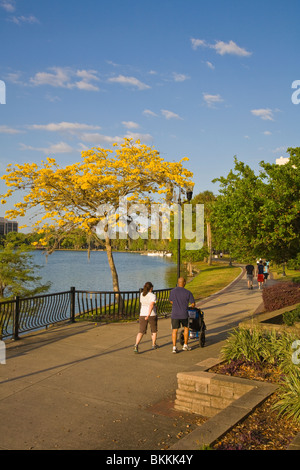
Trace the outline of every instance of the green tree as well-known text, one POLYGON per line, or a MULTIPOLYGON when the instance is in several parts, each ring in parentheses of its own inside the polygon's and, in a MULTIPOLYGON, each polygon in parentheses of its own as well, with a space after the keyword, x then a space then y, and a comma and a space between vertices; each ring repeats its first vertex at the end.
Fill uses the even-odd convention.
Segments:
POLYGON ((13 243, 6 243, 4 247, 0 249, 0 300, 13 298, 15 296, 22 296, 20 297, 33 296, 48 291, 51 283, 43 284, 40 283, 41 277, 36 275, 36 271, 39 267, 38 265, 34 264, 32 254, 30 254, 28 246, 22 245, 15 247, 13 243))
POLYGON ((263 176, 267 177, 268 189, 268 194, 264 200, 264 204, 262 208, 262 223, 259 234, 264 240, 268 257, 278 263, 284 264, 289 260, 297 257, 300 250, 300 147, 296 148, 288 148, 287 150, 290 155, 289 161, 285 165, 267 164, 269 163, 260 162, 264 172, 263 176))
POLYGON ((247 260, 259 256, 271 259, 277 263, 283 263, 292 258, 296 257, 299 251, 300 207, 300 175, 299 171, 300 163, 300 148, 289 148, 290 158, 286 165, 269 164, 264 162, 260 163, 261 170, 257 176, 250 167, 235 159, 235 166, 234 171, 231 170, 227 177, 221 177, 216 179, 220 184, 220 194, 212 209, 212 218, 213 224, 217 229, 219 241, 223 239, 223 246, 230 250, 231 254, 241 260, 247 260))
POLYGON ((216 196, 210 191, 205 191, 198 194, 193 198, 192 203, 195 204, 204 204, 204 221, 206 228, 206 249, 208 262, 208 266, 212 264, 212 256, 213 236, 213 232, 211 224, 211 220, 212 208, 213 205, 216 200, 216 196))
POLYGON ((256 256, 262 256, 262 249, 264 249, 264 241, 258 237, 258 230, 262 218, 261 211, 267 192, 265 183, 254 172, 250 167, 239 161, 235 158, 235 173, 232 169, 226 178, 222 177, 215 179, 214 182, 220 182, 220 194, 212 208, 212 212, 211 216, 212 224, 215 229, 217 245, 230 252, 233 257, 237 257, 241 259, 250 259, 256 256))

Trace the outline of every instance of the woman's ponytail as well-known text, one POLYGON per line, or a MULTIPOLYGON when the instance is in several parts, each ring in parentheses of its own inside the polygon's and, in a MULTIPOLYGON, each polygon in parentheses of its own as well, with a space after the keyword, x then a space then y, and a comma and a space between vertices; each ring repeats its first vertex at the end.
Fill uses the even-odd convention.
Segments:
POLYGON ((143 293, 142 291, 143 296, 146 296, 150 291, 152 287, 153 289, 153 286, 151 282, 146 282, 143 288, 143 293))

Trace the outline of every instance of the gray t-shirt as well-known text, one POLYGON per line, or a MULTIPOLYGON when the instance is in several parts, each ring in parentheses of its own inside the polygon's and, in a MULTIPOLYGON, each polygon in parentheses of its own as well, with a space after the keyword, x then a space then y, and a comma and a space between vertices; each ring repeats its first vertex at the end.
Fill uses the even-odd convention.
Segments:
POLYGON ((172 289, 170 293, 169 300, 173 302, 172 309, 171 318, 184 319, 188 318, 188 314, 187 312, 189 304, 194 303, 195 301, 192 293, 188 290, 183 287, 177 287, 172 289))

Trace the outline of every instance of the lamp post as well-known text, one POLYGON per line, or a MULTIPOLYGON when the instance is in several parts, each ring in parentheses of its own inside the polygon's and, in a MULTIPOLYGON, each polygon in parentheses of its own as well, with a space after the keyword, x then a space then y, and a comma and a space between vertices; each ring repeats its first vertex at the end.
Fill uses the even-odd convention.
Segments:
MULTIPOLYGON (((181 194, 182 190, 183 189, 179 188, 178 203, 180 210, 178 208, 178 231, 177 252, 177 279, 179 279, 181 270, 180 268, 181 266, 181 253, 180 255, 181 247, 181 227, 182 223, 181 218, 181 194)), ((193 192, 191 188, 187 188, 186 192, 186 196, 189 203, 191 201, 193 194, 193 192)))

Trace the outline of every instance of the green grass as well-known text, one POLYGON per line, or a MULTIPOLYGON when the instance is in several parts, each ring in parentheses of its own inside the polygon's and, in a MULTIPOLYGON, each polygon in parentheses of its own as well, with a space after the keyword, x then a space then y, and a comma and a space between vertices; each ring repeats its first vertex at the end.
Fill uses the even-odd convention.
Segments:
MULTIPOLYGON (((238 277, 242 270, 238 267, 234 267, 218 263, 217 262, 211 266, 209 266, 205 263, 201 262, 194 262, 193 267, 200 271, 185 287, 192 292, 196 301, 207 297, 217 292, 225 287, 238 277)), ((90 311, 78 318, 78 319, 96 321, 109 319, 111 313, 115 320, 116 321, 121 321, 118 318, 118 305, 116 302, 115 309, 113 305, 110 306, 110 311, 108 313, 109 306, 107 306, 107 310, 98 308, 90 311)), ((171 312, 171 303, 166 299, 160 299, 157 306, 158 314, 164 314, 171 312)), ((128 319, 124 315, 124 321, 130 321, 139 316, 139 311, 137 309, 135 314, 130 315, 128 319)), ((131 300, 124 300, 124 306, 126 310, 131 308, 131 300)))
POLYGON ((288 269, 286 266, 285 270, 286 276, 282 276, 282 266, 277 266, 275 265, 270 267, 270 271, 271 271, 275 280, 285 281, 289 281, 300 282, 300 270, 288 269))
MULTIPOLYGON (((117 301, 115 304, 109 304, 105 306, 94 308, 92 308, 84 313, 78 315, 77 320, 80 321, 94 321, 125 322, 132 321, 139 318, 140 308, 138 298, 133 300, 123 300, 123 310, 121 310, 117 301)), ((158 298, 157 305, 156 309, 159 316, 164 315, 171 313, 171 303, 166 299, 162 299, 158 298)))
POLYGON ((237 276, 241 273, 241 268, 216 263, 211 266, 206 265, 208 264, 197 262, 199 263, 192 263, 195 268, 200 270, 199 274, 196 275, 195 278, 186 285, 186 288, 192 292, 196 300, 202 299, 207 297, 217 292, 225 287, 238 277, 237 276))

